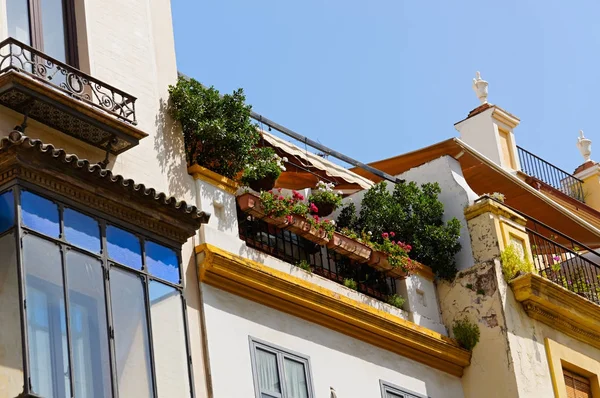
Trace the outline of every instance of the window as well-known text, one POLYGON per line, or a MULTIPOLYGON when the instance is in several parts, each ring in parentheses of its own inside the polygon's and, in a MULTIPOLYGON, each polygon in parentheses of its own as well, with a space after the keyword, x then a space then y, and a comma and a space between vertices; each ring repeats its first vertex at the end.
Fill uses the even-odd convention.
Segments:
POLYGON ((255 389, 257 398, 310 398, 314 397, 310 372, 309 358, 285 350, 254 339, 250 338, 251 354, 255 389))
POLYGON ((588 378, 578 375, 567 370, 563 368, 563 373, 568 397, 577 398, 591 398, 592 396, 590 382, 588 378))
POLYGON ((21 211, 22 245, 26 306, 27 338, 29 354, 29 374, 33 394, 49 398, 112 398, 117 391, 120 397, 166 398, 191 396, 191 375, 179 253, 176 249, 100 218, 27 190, 15 190, 0 195, 0 224, 0 228, 8 228, 14 219, 14 206, 10 203, 16 195, 21 211))
POLYGON ((74 0, 7 0, 8 35, 43 52, 53 58, 78 68, 75 31, 74 0))
POLYGON ((382 398, 428 398, 424 396, 413 392, 410 392, 392 384, 380 380, 380 383, 382 398))

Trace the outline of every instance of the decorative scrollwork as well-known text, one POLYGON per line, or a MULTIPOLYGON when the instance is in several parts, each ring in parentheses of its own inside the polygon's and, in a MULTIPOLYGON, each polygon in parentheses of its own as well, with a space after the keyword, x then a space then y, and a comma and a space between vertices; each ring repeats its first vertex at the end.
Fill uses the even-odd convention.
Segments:
POLYGON ((113 115, 122 120, 136 125, 135 106, 136 98, 96 79, 72 67, 52 58, 37 50, 12 38, 0 42, 0 74, 14 69, 27 74, 38 80, 46 82, 74 97, 82 100, 113 115))

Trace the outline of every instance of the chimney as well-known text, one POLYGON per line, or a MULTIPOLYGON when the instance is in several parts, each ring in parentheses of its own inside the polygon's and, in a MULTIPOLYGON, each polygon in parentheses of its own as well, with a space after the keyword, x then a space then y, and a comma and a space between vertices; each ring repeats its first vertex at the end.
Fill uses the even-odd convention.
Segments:
POLYGON ((455 128, 459 131, 461 140, 475 149, 491 160, 507 170, 514 171, 520 170, 520 166, 513 131, 519 125, 519 119, 499 107, 488 102, 488 82, 482 79, 480 72, 476 72, 476 76, 473 80, 473 89, 480 102, 479 106, 472 110, 465 119, 456 123, 455 128))

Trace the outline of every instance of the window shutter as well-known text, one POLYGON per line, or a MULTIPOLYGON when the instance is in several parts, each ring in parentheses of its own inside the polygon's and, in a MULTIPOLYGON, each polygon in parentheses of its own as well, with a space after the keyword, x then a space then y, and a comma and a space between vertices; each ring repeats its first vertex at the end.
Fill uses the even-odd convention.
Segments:
POLYGON ((567 393, 567 398, 592 398, 590 383, 588 379, 563 369, 563 371, 567 393))

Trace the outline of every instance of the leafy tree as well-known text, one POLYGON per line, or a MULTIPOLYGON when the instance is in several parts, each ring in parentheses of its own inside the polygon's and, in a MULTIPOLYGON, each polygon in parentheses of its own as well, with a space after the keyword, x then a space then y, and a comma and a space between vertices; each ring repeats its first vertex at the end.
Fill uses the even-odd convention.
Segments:
POLYGON ((426 183, 420 186, 413 182, 404 182, 396 184, 392 193, 388 190, 386 182, 380 182, 366 192, 362 201, 360 214, 353 228, 357 231, 371 231, 373 241, 378 242, 382 240, 382 232, 395 232, 395 239, 411 245, 412 249, 409 257, 431 267, 441 278, 452 278, 456 272, 456 266, 454 257, 461 247, 458 241, 460 234, 460 222, 455 217, 444 224, 443 219, 443 204, 439 201, 438 196, 441 191, 438 183, 426 183))
POLYGON ((245 97, 242 89, 235 90, 231 95, 227 94, 221 97, 216 89, 203 87, 197 80, 180 77, 176 85, 169 87, 170 98, 171 102, 170 111, 172 117, 180 123, 183 130, 187 160, 189 164, 198 164, 224 176, 231 178, 237 175, 251 161, 251 150, 259 143, 260 134, 250 119, 251 106, 245 104, 245 97))

